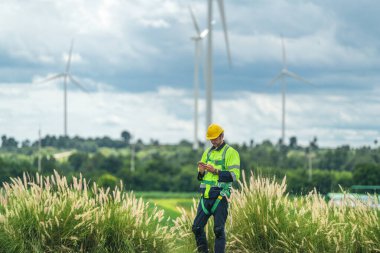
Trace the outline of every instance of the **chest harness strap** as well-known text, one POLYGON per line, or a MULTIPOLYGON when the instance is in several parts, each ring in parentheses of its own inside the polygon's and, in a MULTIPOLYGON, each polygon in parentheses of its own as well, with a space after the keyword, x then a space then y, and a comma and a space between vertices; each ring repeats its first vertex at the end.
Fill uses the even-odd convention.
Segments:
MULTIPOLYGON (((201 197, 201 205, 203 212, 207 215, 214 214, 220 202, 223 198, 224 197, 230 197, 230 189, 231 183, 228 183, 220 182, 203 180, 202 183, 212 186, 217 186, 222 188, 219 195, 212 206, 210 211, 205 207, 203 194, 201 197)), ((226 168, 225 163, 225 158, 226 152, 229 147, 227 144, 225 148, 223 151, 221 160, 211 160, 210 157, 212 151, 211 147, 208 152, 206 162, 207 164, 210 160, 211 161, 216 165, 221 165, 222 167, 221 171, 222 170, 223 172, 226 168)))

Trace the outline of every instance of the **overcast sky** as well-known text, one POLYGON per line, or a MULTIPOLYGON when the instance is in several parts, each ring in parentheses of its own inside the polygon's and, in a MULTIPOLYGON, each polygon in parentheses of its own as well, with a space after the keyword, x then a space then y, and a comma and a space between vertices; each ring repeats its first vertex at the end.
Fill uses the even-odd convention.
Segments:
MULTIPOLYGON (((206 28, 207 0, 76 0, 33 0, 1 0, 0 5, 0 134, 14 137, 20 141, 24 139, 37 140, 39 126, 43 135, 63 135, 63 79, 42 83, 37 82, 55 74, 64 72, 72 38, 74 45, 70 73, 91 92, 85 93, 69 82, 68 101, 68 132, 70 136, 79 135, 84 137, 107 136, 118 138, 122 130, 128 130, 137 138, 147 141, 157 139, 162 143, 176 143, 182 139, 193 140, 193 93, 194 45, 191 39, 195 32, 187 7, 191 5, 202 29, 206 28)), ((289 70, 312 82, 314 87, 295 80, 287 79, 286 122, 286 139, 296 135, 299 143, 305 145, 316 136, 320 146, 333 147, 345 144, 353 146, 374 145, 374 140, 379 138, 380 118, 380 35, 379 16, 380 2, 375 0, 318 0, 313 1, 293 0, 224 0, 233 66, 228 66, 221 19, 214 0, 214 84, 213 121, 224 126, 228 142, 248 143, 252 139, 257 143, 267 139, 277 142, 281 135, 281 85, 267 85, 282 69, 281 34, 284 39, 289 70)), ((199 125, 199 138, 203 140, 205 128, 205 84, 201 82, 199 125)))

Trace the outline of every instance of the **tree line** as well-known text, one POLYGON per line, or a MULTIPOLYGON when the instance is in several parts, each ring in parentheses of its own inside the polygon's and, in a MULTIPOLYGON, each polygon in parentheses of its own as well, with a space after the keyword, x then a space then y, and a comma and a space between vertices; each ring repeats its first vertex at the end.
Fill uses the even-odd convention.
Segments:
MULTIPOLYGON (((6 182, 11 177, 22 176, 23 172, 34 173, 38 171, 38 164, 41 165, 42 173, 48 175, 55 170, 69 177, 80 173, 89 179, 103 186, 114 186, 122 180, 125 188, 137 191, 196 191, 199 183, 196 178, 196 163, 200 158, 203 151, 204 143, 200 143, 202 148, 194 151, 190 142, 183 140, 177 144, 167 145, 152 139, 148 143, 138 140, 131 144, 132 137, 128 131, 123 131, 118 139, 113 139, 109 137, 89 138, 58 136, 45 136, 39 141, 31 142, 27 140, 20 142, 13 138, 3 135, 1 139, 0 158, 0 182, 6 182), (68 150, 72 151, 62 158, 56 155, 68 150)), ((345 145, 334 148, 320 148, 316 137, 306 146, 297 145, 297 137, 290 137, 288 146, 280 140, 276 143, 266 140, 260 143, 256 143, 251 139, 249 143, 237 144, 229 143, 239 151, 241 159, 241 167, 246 174, 252 171, 255 175, 276 176, 279 180, 286 176, 288 185, 288 191, 293 194, 303 194, 315 189, 322 193, 340 190, 340 186, 347 188, 353 185, 380 185, 380 148, 366 146, 355 148, 345 145)))

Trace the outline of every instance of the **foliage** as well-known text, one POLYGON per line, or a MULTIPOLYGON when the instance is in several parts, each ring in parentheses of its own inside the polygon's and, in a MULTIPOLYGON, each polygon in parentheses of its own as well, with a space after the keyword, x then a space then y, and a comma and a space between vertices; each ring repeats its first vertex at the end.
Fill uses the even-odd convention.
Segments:
MULTIPOLYGON (((280 182, 261 177, 255 177, 251 176, 246 182, 244 176, 239 190, 235 190, 230 204, 229 216, 226 224, 227 236, 227 252, 347 252, 378 252, 380 248, 380 210, 370 207, 370 205, 354 199, 352 203, 345 202, 340 206, 332 206, 328 203, 314 190, 306 196, 291 199, 286 192, 286 178, 280 182)), ((182 211, 181 216, 176 219, 175 224, 180 242, 185 252, 190 252, 196 248, 191 229, 192 222, 195 216, 196 202, 190 212, 182 211)), ((209 244, 211 247, 213 238, 212 225, 208 224, 206 231, 207 236, 211 239, 209 244)))
POLYGON ((1 148, 3 148, 9 150, 13 150, 17 149, 18 143, 13 137, 9 137, 9 138, 5 135, 4 134, 1 138, 1 148))
MULTIPOLYGON (((17 141, 11 137, 3 136, 3 144, 0 150, 0 182, 7 182, 8 178, 21 176, 24 171, 33 173, 37 171, 39 158, 41 156, 42 174, 50 174, 55 170, 66 176, 78 176, 80 172, 87 178, 97 182, 102 175, 108 174, 124 181, 126 189, 138 191, 183 191, 192 192, 196 191, 199 183, 196 178, 196 164, 202 154, 203 150, 193 150, 190 142, 183 140, 177 144, 167 145, 160 144, 152 139, 150 144, 145 144, 139 139, 134 144, 135 154, 134 158, 135 170, 131 171, 132 156, 130 142, 132 137, 128 131, 123 131, 118 139, 112 139, 108 137, 94 138, 44 136, 41 140, 42 149, 38 151, 37 142, 31 143, 24 140, 22 148, 14 145, 17 141), (58 153, 68 153, 69 155, 63 159, 56 158, 58 153)), ((241 158, 241 168, 271 177, 275 175, 280 180, 286 175, 288 179, 288 192, 295 194, 304 194, 316 188, 320 193, 339 190, 339 185, 349 187, 354 184, 372 184, 376 176, 365 176, 365 173, 359 173, 358 165, 365 164, 380 165, 380 148, 373 148, 367 147, 355 148, 345 145, 335 148, 320 148, 315 137, 308 145, 303 147, 299 145, 296 136, 291 136, 287 146, 281 141, 273 145, 268 139, 259 144, 250 139, 249 145, 229 144, 238 150, 241 158), (309 168, 314 172, 309 180, 309 168), (355 170, 356 176, 352 177, 355 170)))
POLYGON ((105 173, 99 177, 97 181, 97 185, 100 187, 108 188, 115 188, 120 181, 119 179, 111 174, 107 173, 105 173))
POLYGON ((173 242, 174 238, 163 218, 163 212, 155 208, 148 210, 149 204, 140 199, 136 199, 132 193, 124 193, 116 187, 110 194, 110 189, 98 188, 95 183, 89 189, 85 178, 73 178, 73 183, 69 184, 65 178, 55 173, 55 176, 43 177, 37 174, 34 179, 24 174, 23 178, 12 179, 12 184, 5 183, 3 190, 0 195, 0 252, 149 252, 171 252, 174 247, 173 242))
POLYGON ((353 178, 356 183, 360 185, 380 185, 380 165, 365 163, 367 164, 358 164, 355 168, 353 172, 353 178))
POLYGON ((9 156, 0 156, 0 182, 4 182, 8 180, 11 176, 12 177, 22 176, 23 172, 23 171, 36 172, 36 167, 33 168, 32 164, 30 162, 27 158, 21 156, 11 155, 9 156))
POLYGON ((126 144, 127 145, 131 144, 130 143, 131 138, 132 138, 131 134, 127 131, 122 131, 121 136, 123 140, 126 144))

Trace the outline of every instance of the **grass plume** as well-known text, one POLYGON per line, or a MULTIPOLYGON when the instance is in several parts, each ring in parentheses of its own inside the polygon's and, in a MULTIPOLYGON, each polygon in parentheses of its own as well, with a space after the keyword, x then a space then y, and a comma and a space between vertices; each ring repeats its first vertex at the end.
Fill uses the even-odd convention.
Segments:
POLYGON ((174 240, 164 219, 163 211, 156 208, 148 212, 148 203, 136 198, 132 192, 128 193, 122 191, 122 184, 111 191, 111 189, 98 188, 94 182, 91 188, 83 177, 73 178, 73 183, 69 184, 66 179, 56 172, 51 177, 44 177, 37 174, 34 178, 24 174, 23 178, 12 178, 10 183, 5 183, 0 194, 0 252, 170 252, 174 247, 174 240))
MULTIPOLYGON (((310 252, 380 252, 380 210, 358 200, 347 199, 345 204, 338 206, 332 206, 327 203, 324 198, 315 191, 310 192, 307 196, 289 197, 286 191, 286 177, 281 183, 275 180, 251 175, 247 180, 244 175, 239 190, 233 190, 226 227, 227 235, 227 252, 310 252)), ((183 211, 176 221, 176 227, 185 252, 195 252, 195 242, 191 233, 191 226, 194 219, 197 203, 195 202, 191 212, 183 211)), ((212 225, 208 224, 206 229, 209 240, 209 248, 212 253, 213 235, 212 225)))

